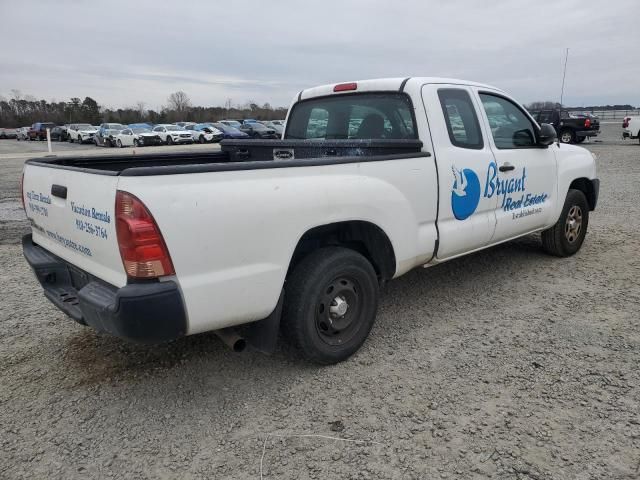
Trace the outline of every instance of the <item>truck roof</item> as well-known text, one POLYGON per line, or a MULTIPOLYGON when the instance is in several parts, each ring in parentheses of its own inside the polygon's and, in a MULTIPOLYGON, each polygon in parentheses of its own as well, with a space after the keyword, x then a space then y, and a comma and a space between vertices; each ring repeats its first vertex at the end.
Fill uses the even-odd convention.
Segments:
POLYGON ((486 88, 499 91, 501 90, 488 85, 466 80, 438 77, 400 77, 396 78, 390 78, 372 79, 343 82, 339 82, 320 86, 302 90, 298 96, 298 100, 343 93, 350 93, 354 91, 353 89, 342 92, 334 92, 334 86, 352 83, 357 84, 357 92, 378 91, 398 91, 409 83, 414 84, 436 83, 467 85, 486 88))

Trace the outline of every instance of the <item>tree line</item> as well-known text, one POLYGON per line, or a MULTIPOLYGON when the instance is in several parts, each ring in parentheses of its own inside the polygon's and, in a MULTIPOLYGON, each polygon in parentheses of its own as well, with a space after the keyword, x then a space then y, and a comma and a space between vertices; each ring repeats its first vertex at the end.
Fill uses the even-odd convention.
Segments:
POLYGON ((0 127, 14 127, 14 128, 31 125, 37 122, 50 122, 60 125, 75 123, 89 123, 94 125, 106 122, 127 124, 134 123, 170 123, 178 121, 190 121, 197 122, 214 121, 226 118, 237 119, 251 118, 262 120, 285 119, 287 108, 278 107, 274 108, 268 103, 260 105, 251 100, 242 105, 232 105, 231 100, 227 100, 226 105, 212 107, 194 106, 186 93, 181 91, 172 93, 167 100, 167 104, 158 111, 145 108, 145 102, 138 102, 135 106, 115 109, 103 107, 91 97, 80 98, 74 97, 62 102, 39 100, 30 95, 24 96, 17 90, 12 90, 10 98, 0 97, 0 127))

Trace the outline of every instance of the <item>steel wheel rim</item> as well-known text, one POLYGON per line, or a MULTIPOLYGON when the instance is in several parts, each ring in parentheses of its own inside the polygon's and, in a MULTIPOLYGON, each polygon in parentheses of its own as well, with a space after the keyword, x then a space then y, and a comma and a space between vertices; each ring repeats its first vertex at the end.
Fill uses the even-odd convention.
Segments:
POLYGON ((562 134, 561 139, 563 143, 569 143, 571 140, 571 134, 567 132, 566 132, 562 134))
POLYGON ((333 346, 343 345, 355 336, 359 328, 362 309, 362 299, 360 286, 356 280, 348 276, 340 276, 328 283, 323 290, 316 305, 315 314, 315 328, 323 342, 333 346))
POLYGON ((569 210, 565 224, 565 237, 569 243, 574 243, 579 237, 582 229, 582 225, 583 217, 581 208, 577 205, 573 205, 569 210))

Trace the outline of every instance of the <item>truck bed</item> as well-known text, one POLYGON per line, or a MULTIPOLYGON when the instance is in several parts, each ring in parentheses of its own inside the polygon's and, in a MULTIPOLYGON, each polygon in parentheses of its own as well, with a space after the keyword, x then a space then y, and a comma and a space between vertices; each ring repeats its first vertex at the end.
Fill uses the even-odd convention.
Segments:
POLYGON ((130 156, 73 157, 30 159, 27 163, 37 165, 104 175, 143 176, 218 171, 238 170, 295 166, 376 161, 414 156, 421 151, 422 141, 412 140, 303 140, 225 140, 221 142, 221 151, 203 152, 137 154, 130 156))

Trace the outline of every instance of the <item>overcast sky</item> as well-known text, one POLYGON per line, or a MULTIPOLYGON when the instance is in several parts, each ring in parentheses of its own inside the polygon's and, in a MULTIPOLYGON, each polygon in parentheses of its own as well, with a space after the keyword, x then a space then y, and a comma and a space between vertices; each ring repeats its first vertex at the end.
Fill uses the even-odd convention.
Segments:
POLYGON ((565 47, 570 47, 564 103, 572 106, 623 103, 640 104, 640 33, 639 0, 594 1, 580 0, 429 1, 425 0, 294 0, 209 0, 170 1, 0 0, 0 96, 9 97, 11 89, 46 100, 91 96, 102 105, 113 107, 133 106, 140 100, 149 108, 159 109, 172 91, 184 90, 196 105, 223 105, 229 97, 235 105, 251 100, 285 107, 300 89, 314 85, 367 78, 405 76, 446 76, 485 82, 504 89, 524 103, 535 100, 559 100, 565 47))

